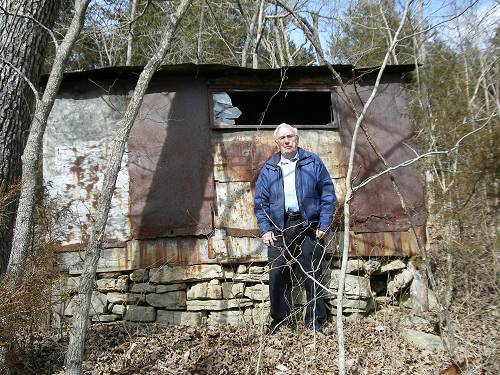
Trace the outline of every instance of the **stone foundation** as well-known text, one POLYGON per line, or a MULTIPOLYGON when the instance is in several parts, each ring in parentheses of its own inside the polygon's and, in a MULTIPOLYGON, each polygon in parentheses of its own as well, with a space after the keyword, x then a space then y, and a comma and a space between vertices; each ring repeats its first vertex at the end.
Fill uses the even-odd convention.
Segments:
MULTIPOLYGON (((268 265, 260 263, 249 265, 233 265, 207 264, 187 266, 164 266, 160 268, 140 269, 129 271, 98 273, 92 297, 90 315, 93 322, 129 321, 134 322, 188 325, 213 324, 226 324, 239 325, 268 323, 270 319, 269 286, 268 265)), ((343 306, 345 316, 359 317, 390 304, 397 304, 407 293, 413 279, 414 269, 412 263, 404 259, 357 258, 348 260, 343 306)), ((59 326, 74 314, 76 294, 80 276, 68 275, 61 279, 54 295, 55 300, 53 318, 54 325, 59 326)), ((329 289, 325 296, 329 317, 336 316, 336 296, 340 272, 340 262, 332 258, 325 267, 322 284, 329 289)), ((301 321, 306 302, 305 291, 297 284, 292 293, 296 319, 301 321)))

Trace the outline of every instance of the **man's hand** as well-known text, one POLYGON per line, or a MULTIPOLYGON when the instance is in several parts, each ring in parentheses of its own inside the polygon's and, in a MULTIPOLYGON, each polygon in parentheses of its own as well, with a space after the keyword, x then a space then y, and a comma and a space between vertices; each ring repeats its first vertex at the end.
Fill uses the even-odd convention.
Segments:
POLYGON ((325 237, 326 232, 324 232, 319 229, 317 229, 316 232, 316 237, 319 241, 320 240, 325 237))
POLYGON ((272 231, 268 231, 262 235, 262 238, 265 245, 270 246, 274 246, 274 241, 277 239, 275 235, 272 231))

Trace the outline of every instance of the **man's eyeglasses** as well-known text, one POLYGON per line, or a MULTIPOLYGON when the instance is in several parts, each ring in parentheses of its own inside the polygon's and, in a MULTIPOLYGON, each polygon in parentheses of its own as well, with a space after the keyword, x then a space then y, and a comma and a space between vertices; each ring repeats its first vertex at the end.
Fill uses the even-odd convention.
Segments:
POLYGON ((277 138, 278 143, 279 142, 284 142, 286 140, 291 141, 293 140, 298 136, 294 135, 284 135, 277 138))

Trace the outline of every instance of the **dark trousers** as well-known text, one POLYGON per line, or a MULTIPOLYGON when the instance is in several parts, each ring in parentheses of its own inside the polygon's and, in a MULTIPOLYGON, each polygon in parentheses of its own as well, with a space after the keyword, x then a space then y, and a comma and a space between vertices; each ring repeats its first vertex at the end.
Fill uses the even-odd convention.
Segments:
POLYGON ((285 223, 285 230, 281 233, 275 233, 277 238, 274 246, 268 247, 269 269, 270 281, 269 279, 272 325, 277 326, 287 319, 291 319, 292 305, 291 306, 292 277, 295 270, 298 278, 304 282, 307 299, 305 322, 307 328, 319 329, 326 318, 326 312, 322 289, 311 278, 306 276, 297 262, 301 265, 304 271, 309 275, 320 281, 321 273, 320 263, 324 253, 322 242, 317 240, 315 235, 316 229, 302 227, 300 218, 293 220, 286 218, 285 223))

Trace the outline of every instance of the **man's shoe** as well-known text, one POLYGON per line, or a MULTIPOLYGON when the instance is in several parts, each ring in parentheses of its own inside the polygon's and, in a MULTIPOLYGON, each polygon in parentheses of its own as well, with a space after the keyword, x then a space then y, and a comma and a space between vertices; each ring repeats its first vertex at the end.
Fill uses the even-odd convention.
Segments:
POLYGON ((306 328, 307 331, 311 331, 315 333, 324 334, 323 331, 321 324, 317 323, 309 325, 307 325, 306 328))
POLYGON ((286 327, 286 323, 283 321, 276 323, 272 323, 268 328, 266 332, 266 335, 272 335, 279 332, 283 331, 286 327))

